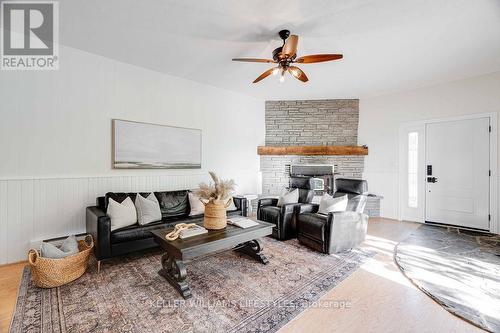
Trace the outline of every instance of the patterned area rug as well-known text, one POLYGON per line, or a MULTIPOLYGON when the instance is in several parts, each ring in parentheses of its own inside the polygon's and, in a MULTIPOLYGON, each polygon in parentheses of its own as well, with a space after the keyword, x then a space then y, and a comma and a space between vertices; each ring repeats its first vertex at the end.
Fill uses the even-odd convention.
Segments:
POLYGON ((323 307, 328 311, 341 311, 349 306, 349 300, 341 300, 318 302, 319 298, 356 270, 359 265, 375 253, 367 250, 360 250, 329 256, 312 251, 294 240, 284 242, 263 238, 264 253, 270 261, 269 265, 264 265, 243 254, 232 251, 224 252, 187 263, 188 277, 193 297, 184 301, 177 292, 159 274, 161 252, 157 250, 121 257, 104 262, 100 274, 93 264, 84 276, 68 285, 48 290, 40 289, 32 284, 28 267, 24 272, 11 329, 12 333, 29 332, 55 333, 77 332, 275 332, 306 308, 313 306, 323 307))
POLYGON ((490 236, 472 232, 460 231, 439 227, 424 225, 418 229, 407 239, 396 246, 395 251, 395 261, 403 272, 413 283, 447 310, 479 327, 492 332, 500 332, 500 256, 500 236, 490 236))

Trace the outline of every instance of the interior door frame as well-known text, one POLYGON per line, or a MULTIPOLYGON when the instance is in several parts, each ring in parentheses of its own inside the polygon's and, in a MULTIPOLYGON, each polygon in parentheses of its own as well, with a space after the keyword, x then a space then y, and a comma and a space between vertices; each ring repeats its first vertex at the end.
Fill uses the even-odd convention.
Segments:
MULTIPOLYGON (((498 187, 497 158, 498 152, 497 129, 497 112, 490 113, 481 113, 415 121, 401 123, 399 133, 399 168, 398 185, 399 191, 398 218, 401 222, 405 218, 404 213, 404 205, 406 204, 402 198, 406 198, 405 189, 406 191, 407 171, 405 168, 408 155, 406 140, 406 136, 409 130, 418 129, 420 133, 423 130, 423 140, 419 140, 419 147, 423 144, 423 157, 418 160, 423 160, 424 169, 426 152, 425 143, 426 136, 425 131, 426 125, 434 123, 485 118, 490 118, 490 127, 491 125, 489 152, 491 176, 489 180, 489 203, 491 219, 489 232, 497 234, 500 234, 500 229, 498 213, 498 187)), ((425 191, 423 191, 424 195, 418 216, 415 222, 425 223, 425 191)), ((425 170, 418 180, 419 187, 425 188, 425 170)), ((421 168, 423 164, 419 162, 421 168)))

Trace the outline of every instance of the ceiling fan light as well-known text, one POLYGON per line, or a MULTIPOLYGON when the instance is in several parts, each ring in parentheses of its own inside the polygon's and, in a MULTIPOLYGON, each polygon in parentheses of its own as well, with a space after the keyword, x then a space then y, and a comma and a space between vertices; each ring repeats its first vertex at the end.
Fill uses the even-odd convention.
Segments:
POLYGON ((279 67, 277 67, 273 69, 272 74, 272 75, 276 76, 274 75, 277 75, 279 71, 279 67))
POLYGON ((283 83, 285 81, 285 77, 284 74, 280 76, 279 81, 281 83, 283 83))

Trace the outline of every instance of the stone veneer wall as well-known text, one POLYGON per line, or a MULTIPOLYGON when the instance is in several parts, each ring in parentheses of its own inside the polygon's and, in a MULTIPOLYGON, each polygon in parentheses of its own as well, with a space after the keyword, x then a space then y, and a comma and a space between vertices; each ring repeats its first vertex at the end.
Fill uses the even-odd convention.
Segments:
POLYGON ((349 100, 310 100, 288 101, 266 101, 265 106, 266 140, 266 145, 278 145, 282 146, 299 145, 357 145, 357 139, 359 116, 359 100, 347 99, 349 100))
MULTIPOLYGON (((286 101, 266 101, 265 106, 266 138, 266 145, 288 146, 293 145, 303 146, 310 145, 357 145, 357 138, 359 115, 359 99, 343 99, 341 100, 308 100, 286 101)), ((336 172, 343 177, 361 178, 364 168, 364 156, 292 156, 287 155, 283 156, 261 156, 261 164, 263 195, 278 195, 289 185, 289 165, 294 164, 331 164, 336 165, 336 172)))

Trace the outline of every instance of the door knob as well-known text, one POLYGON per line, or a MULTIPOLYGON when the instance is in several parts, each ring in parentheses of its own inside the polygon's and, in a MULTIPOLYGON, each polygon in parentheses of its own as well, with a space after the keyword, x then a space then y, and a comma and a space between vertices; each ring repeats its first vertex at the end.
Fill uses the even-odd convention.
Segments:
POLYGON ((430 183, 435 183, 439 180, 435 177, 427 177, 427 182, 430 183))

